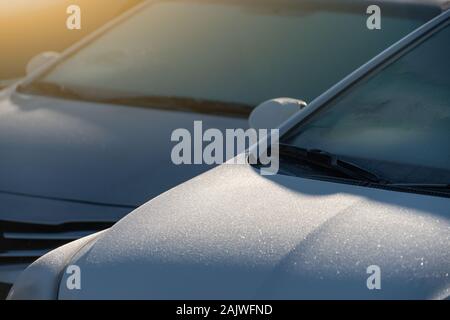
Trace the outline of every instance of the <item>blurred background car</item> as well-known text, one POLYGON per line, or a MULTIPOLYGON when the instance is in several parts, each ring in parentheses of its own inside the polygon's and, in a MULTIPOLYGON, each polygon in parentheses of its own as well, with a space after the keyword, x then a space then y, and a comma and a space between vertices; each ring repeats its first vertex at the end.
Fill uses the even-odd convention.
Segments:
POLYGON ((270 98, 287 96, 310 101, 353 70, 442 11, 442 4, 435 2, 376 1, 383 9, 382 31, 366 29, 367 3, 363 1, 188 1, 175 1, 146 1, 106 28, 102 28, 65 52, 48 65, 39 67, 18 84, 5 89, 0 96, 0 234, 0 282, 9 285, 25 266, 50 250, 70 241, 106 228, 145 202, 209 169, 210 165, 175 165, 171 159, 171 133, 180 128, 192 129, 194 120, 202 120, 204 129, 248 128, 247 118, 257 104, 270 98))
MULTIPOLYGON (((217 299, 221 300, 322 299, 449 299, 450 295, 450 146, 450 41, 450 9, 343 79, 280 127, 280 170, 275 176, 259 175, 260 166, 224 164, 155 198, 121 220, 108 230, 83 238, 52 251, 31 265, 19 278, 11 291, 10 299, 156 299, 192 300, 217 299), (76 265, 81 271, 81 291, 69 286, 75 274, 65 268, 76 265), (372 274, 380 280, 372 282, 372 274)), ((284 108, 273 101, 273 108, 284 108)))
POLYGON ((36 55, 47 51, 60 52, 108 21, 140 2, 141 0, 24 0, 15 0, 13 1, 0 1, 0 36, 1 50, 0 73, 0 89, 25 76, 27 63, 36 55), (70 30, 66 28, 66 20, 68 16, 66 10, 69 5, 79 5, 82 12, 82 30, 70 30))

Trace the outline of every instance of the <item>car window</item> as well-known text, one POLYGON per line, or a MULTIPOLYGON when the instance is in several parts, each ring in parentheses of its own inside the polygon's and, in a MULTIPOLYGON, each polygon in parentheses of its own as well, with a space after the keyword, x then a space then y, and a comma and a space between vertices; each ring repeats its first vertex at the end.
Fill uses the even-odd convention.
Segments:
POLYGON ((240 3, 223 1, 171 1, 153 3, 88 45, 60 64, 39 81, 59 84, 88 96, 97 97, 138 96, 158 96, 185 97, 256 105, 270 98, 288 96, 309 101, 366 61, 420 25, 427 19, 422 15, 406 14, 403 6, 401 15, 387 14, 383 18, 383 30, 374 31, 366 28, 366 6, 359 6, 354 11, 344 7, 327 10, 319 6, 301 6, 299 1, 263 2, 244 1, 240 3))
POLYGON ((444 29, 435 34, 391 64, 354 87, 314 115, 286 138, 286 143, 305 148, 317 148, 346 157, 350 157, 379 172, 386 178, 392 181, 402 183, 450 183, 450 28, 448 24, 444 29))

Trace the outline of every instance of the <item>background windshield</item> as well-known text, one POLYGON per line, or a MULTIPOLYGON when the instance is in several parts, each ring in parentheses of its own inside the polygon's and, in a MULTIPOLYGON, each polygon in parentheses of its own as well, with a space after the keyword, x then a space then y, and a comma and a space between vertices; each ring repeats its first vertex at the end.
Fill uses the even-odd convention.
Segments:
POLYGON ((306 148, 320 148, 336 154, 366 161, 365 166, 376 170, 391 181, 417 183, 450 183, 450 26, 445 28, 380 72, 357 86, 314 116, 287 139, 287 143, 306 148))
POLYGON ((152 3, 137 14, 82 49, 55 68, 40 81, 61 84, 88 97, 147 96, 173 96, 232 102, 254 105, 271 98, 286 96, 310 101, 373 56, 423 23, 424 15, 404 14, 407 9, 403 8, 400 16, 387 13, 383 16, 383 32, 368 30, 366 26, 367 14, 365 4, 325 10, 313 5, 303 6, 301 1, 270 2, 263 4, 256 2, 228 3, 224 1, 167 1, 152 3))

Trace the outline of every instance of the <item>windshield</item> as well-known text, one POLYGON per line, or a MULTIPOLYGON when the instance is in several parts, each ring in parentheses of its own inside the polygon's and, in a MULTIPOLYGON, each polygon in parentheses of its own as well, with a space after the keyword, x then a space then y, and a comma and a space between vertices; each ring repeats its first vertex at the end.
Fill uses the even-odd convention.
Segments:
POLYGON ((243 1, 239 3, 228 1, 158 1, 151 3, 132 16, 67 58, 27 88, 21 88, 22 92, 91 100, 131 97, 175 97, 232 103, 254 106, 268 99, 287 96, 309 101, 372 57, 420 25, 437 12, 414 14, 421 10, 411 6, 411 12, 402 7, 401 14, 396 15, 394 10, 387 11, 383 17, 382 31, 368 30, 366 26, 366 5, 341 6, 335 5, 328 9, 315 4, 304 5, 305 1, 263 1, 243 1), (52 86, 38 84, 56 84, 72 95, 64 95, 52 86))
POLYGON ((351 160, 394 183, 450 184, 450 27, 447 26, 411 50, 394 62, 358 84, 319 111, 285 138, 284 143, 300 148, 325 150, 329 152, 351 160))

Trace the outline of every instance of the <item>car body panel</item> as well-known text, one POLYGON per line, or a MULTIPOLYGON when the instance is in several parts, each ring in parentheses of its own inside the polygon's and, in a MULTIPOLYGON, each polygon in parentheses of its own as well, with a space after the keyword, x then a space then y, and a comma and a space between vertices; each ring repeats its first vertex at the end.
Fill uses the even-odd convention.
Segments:
POLYGON ((115 222, 126 214, 134 209, 134 207, 128 206, 118 206, 102 204, 62 200, 20 195, 13 193, 0 192, 0 203, 1 221, 12 221, 25 224, 59 225, 78 222, 80 221, 89 222, 101 221, 106 222, 115 222))
POLYGON ((211 168, 207 165, 175 165, 171 160, 171 149, 176 144, 171 142, 172 131, 181 127, 193 132, 193 121, 198 120, 203 121, 205 130, 209 128, 216 128, 220 130, 237 127, 247 128, 247 119, 194 113, 81 102, 15 94, 11 98, 0 101, 0 148, 2 152, 0 159, 0 190, 40 196, 133 206, 138 206, 153 197, 211 168))
POLYGON ((104 205, 89 203, 20 195, 15 193, 0 192, 0 284, 12 284, 20 273, 35 259, 66 242, 83 236, 106 226, 110 226, 131 211, 134 207, 104 205), (11 241, 25 243, 22 247, 11 245, 11 241), (71 226, 79 226, 77 230, 71 230, 71 226), (26 240, 32 241, 34 245, 26 240))
MULTIPOLYGON (((59 265, 59 271, 69 264, 78 264, 83 270, 83 290, 68 290, 62 272, 58 298, 62 299, 121 298, 152 299, 201 298, 249 299, 254 298, 338 298, 443 299, 449 297, 449 278, 450 260, 448 248, 450 243, 449 198, 385 190, 285 176, 261 177, 251 166, 223 165, 159 196, 124 218, 111 229, 85 246, 79 246, 71 260, 59 265), (382 290, 369 290, 366 284, 367 266, 378 265, 382 271, 382 290)), ((447 12, 404 39, 353 73, 313 102, 314 111, 337 93, 346 88, 442 21, 449 17, 447 12)), ((50 269, 39 270, 32 264, 23 274, 15 286, 19 288, 37 284, 41 273, 50 269)), ((281 128, 283 134, 308 115, 303 112, 285 122, 281 128)), ((41 261, 51 262, 51 255, 46 255, 41 261)), ((13 294, 11 298, 22 298, 21 294, 13 294)))
POLYGON ((24 286, 15 286, 9 293, 9 297, 18 296, 22 297, 22 299, 45 300, 56 299, 59 286, 60 275, 64 272, 65 266, 76 253, 81 248, 87 245, 103 233, 99 232, 69 243, 61 247, 62 250, 55 250, 46 255, 46 259, 37 259, 32 265, 33 273, 24 273, 20 275, 20 281, 27 284, 24 286), (39 281, 29 281, 36 276, 39 276, 39 281))
POLYGON ((82 269, 83 290, 67 290, 63 276, 59 293, 59 299, 304 299, 357 299, 364 298, 415 299, 438 298, 449 294, 450 280, 448 273, 450 269, 450 199, 390 191, 284 176, 263 177, 249 165, 223 165, 188 182, 156 198, 121 220, 87 249, 79 251, 71 262, 82 269), (367 276, 366 268, 376 264, 382 269, 382 290, 369 290, 366 285, 367 276))
POLYGON ((450 258, 448 248, 450 241, 450 199, 278 175, 263 178, 253 167, 243 165, 223 165, 191 180, 151 201, 127 216, 109 230, 82 244, 62 247, 43 257, 23 272, 16 284, 10 298, 15 299, 184 299, 443 299, 450 295, 450 258), (78 265, 82 271, 81 290, 68 290, 66 286, 67 276, 64 271, 68 265, 78 265), (374 264, 381 268, 381 290, 369 290, 366 285, 367 268, 374 264), (58 288, 45 291, 37 290, 49 280, 61 279, 58 288), (69 255, 70 259, 63 262, 53 257, 69 255))
MULTIPOLYGON (((203 120, 205 129, 212 127, 222 129, 247 126, 247 119, 204 114, 82 102, 18 94, 5 91, 0 98, 0 149, 2 153, 0 160, 0 221, 8 224, 0 223, 0 283, 11 284, 28 263, 63 243, 68 231, 74 228, 81 236, 89 230, 96 231, 112 224, 149 199, 213 167, 209 165, 175 165, 171 160, 171 149, 176 142, 171 143, 171 134, 175 129, 185 128, 192 132, 194 120, 203 120), (20 234, 17 246, 11 248, 1 233, 26 228, 26 234, 20 234), (32 238, 33 225, 48 230, 53 240, 45 242, 32 238)), ((73 232, 65 242, 72 240, 73 232)))

